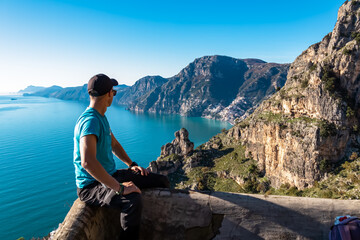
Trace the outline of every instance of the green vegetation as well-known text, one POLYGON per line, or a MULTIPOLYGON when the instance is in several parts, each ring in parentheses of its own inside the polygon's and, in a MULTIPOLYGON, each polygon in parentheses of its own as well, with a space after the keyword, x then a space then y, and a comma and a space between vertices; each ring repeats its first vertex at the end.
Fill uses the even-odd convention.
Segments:
MULTIPOLYGON (((290 184, 284 184, 278 189, 271 188, 266 194, 283 195, 297 196, 310 197, 325 198, 346 199, 360 199, 360 177, 359 173, 360 169, 360 159, 355 151, 349 158, 350 159, 337 167, 332 172, 328 174, 328 177, 323 180, 319 182, 315 182, 313 187, 306 188, 302 190, 297 189, 296 187, 290 186, 290 184)), ((329 162, 323 159, 320 163, 320 168, 329 168, 329 162)))
POLYGON ((217 178, 214 187, 214 191, 231 192, 242 192, 242 189, 238 183, 236 183, 233 179, 221 178, 217 178))
POLYGON ((302 196, 317 197, 333 198, 348 199, 360 199, 360 177, 359 173, 360 169, 360 158, 358 158, 357 153, 353 153, 349 158, 350 159, 339 166, 331 173, 330 173, 328 178, 321 181, 317 183, 311 188, 305 189, 302 196))
POLYGON ((351 37, 351 38, 355 39, 357 44, 360 44, 360 33, 358 32, 352 32, 351 37))
MULTIPOLYGON (((333 171, 329 173, 327 178, 319 182, 315 182, 313 187, 306 188, 302 190, 288 184, 283 184, 279 189, 269 188, 271 189, 265 193, 268 195, 270 194, 279 195, 297 196, 308 197, 324 198, 347 199, 360 199, 360 178, 359 174, 360 168, 360 160, 355 152, 349 159, 350 160, 345 162, 339 166, 333 171)), ((322 167, 328 167, 326 160, 319 164, 326 164, 322 167)))
POLYGON ((161 159, 159 160, 162 161, 171 161, 176 162, 181 160, 182 159, 181 156, 180 156, 176 154, 172 154, 168 156, 161 159))
POLYGON ((301 87, 304 88, 308 87, 309 79, 307 78, 305 78, 305 80, 301 82, 301 87))
MULTIPOLYGON (((278 113, 268 112, 263 112, 257 116, 257 119, 260 120, 267 122, 271 122, 275 123, 280 124, 280 128, 283 129, 290 124, 298 122, 304 122, 310 125, 316 125, 319 127, 320 131, 320 136, 325 137, 334 136, 336 133, 336 125, 325 120, 322 120, 314 118, 305 117, 292 118, 286 115, 278 113)), ((293 133, 294 136, 298 133, 293 133)))
MULTIPOLYGON (((270 189, 270 181, 266 178, 264 178, 258 169, 255 161, 250 157, 249 158, 245 157, 245 148, 241 145, 230 145, 221 150, 227 153, 220 157, 213 160, 214 167, 200 166, 192 169, 187 175, 188 179, 184 182, 185 186, 195 186, 199 190, 222 191, 231 192, 254 193, 264 193, 270 189), (239 182, 234 181, 235 176, 239 182)), ((180 183, 177 187, 181 187, 180 183)), ((248 154, 251 156, 251 153, 248 154)))
POLYGON ((292 131, 291 133, 292 135, 300 138, 303 137, 300 131, 301 130, 295 130, 297 131, 292 131))
POLYGON ((329 172, 331 170, 332 166, 331 162, 327 159, 322 159, 320 162, 319 167, 321 172, 329 172))
POLYGON ((239 124, 238 122, 238 126, 241 128, 244 128, 249 127, 250 123, 249 125, 249 120, 245 119, 247 120, 242 120, 239 124))
POLYGON ((322 121, 319 121, 318 125, 320 129, 320 136, 323 137, 327 137, 336 135, 336 133, 337 133, 335 124, 324 120, 320 120, 322 121))
POLYGON ((287 95, 286 96, 286 91, 283 89, 282 88, 279 92, 281 99, 285 99, 287 95))
POLYGON ((346 116, 349 118, 354 116, 355 115, 355 111, 350 107, 348 105, 346 112, 346 116))
POLYGON ((296 187, 289 185, 291 184, 285 183, 287 184, 282 184, 279 189, 271 188, 266 192, 266 195, 278 195, 295 196, 302 196, 302 191, 297 189, 296 187))
POLYGON ((353 132, 356 133, 357 133, 359 129, 358 130, 358 126, 356 123, 353 127, 353 132))
POLYGON ((311 65, 309 69, 310 71, 311 72, 315 70, 316 70, 317 66, 317 64, 315 64, 311 63, 311 65))
POLYGON ((275 113, 268 111, 261 113, 256 116, 257 119, 260 120, 267 122, 273 122, 278 123, 285 122, 287 118, 285 115, 279 113, 275 113))
POLYGON ((323 70, 323 77, 322 75, 321 81, 324 83, 325 89, 332 93, 336 92, 335 91, 338 79, 337 78, 332 70, 331 71, 329 66, 325 66, 323 70))

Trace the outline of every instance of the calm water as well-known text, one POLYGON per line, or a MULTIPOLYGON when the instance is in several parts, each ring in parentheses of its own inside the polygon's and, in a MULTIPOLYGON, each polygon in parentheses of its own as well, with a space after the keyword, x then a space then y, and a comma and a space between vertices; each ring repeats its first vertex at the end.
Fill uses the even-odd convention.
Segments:
MULTIPOLYGON (((86 108, 88 104, 71 101, 33 97, 11 96, 0 96, 0 200, 0 240, 13 240, 23 236, 28 240, 32 237, 42 237, 58 227, 58 224, 62 222, 76 197, 76 189, 72 162, 73 140, 73 128, 78 117, 86 108)), ((114 134, 132 159, 144 167, 159 156, 161 146, 174 139, 174 132, 184 127, 189 131, 189 138, 197 146, 206 141, 212 136, 218 133, 224 128, 231 127, 228 123, 199 118, 188 118, 177 116, 145 114, 134 114, 120 107, 113 107, 108 109, 107 116, 114 134)), ((117 159, 117 164, 119 168, 127 167, 117 159)))

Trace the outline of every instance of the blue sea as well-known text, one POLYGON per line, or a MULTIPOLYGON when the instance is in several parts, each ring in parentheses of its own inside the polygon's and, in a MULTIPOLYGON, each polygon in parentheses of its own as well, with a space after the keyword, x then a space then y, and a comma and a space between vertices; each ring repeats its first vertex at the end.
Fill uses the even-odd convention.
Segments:
MULTIPOLYGON (((43 237, 56 228, 62 222, 77 196, 72 162, 73 146, 73 128, 78 117, 84 111, 88 104, 74 101, 66 101, 50 98, 14 96, 2 96, 0 98, 0 222, 0 240, 13 240, 23 237, 27 240, 33 237, 43 237)), ((189 118, 176 115, 165 115, 132 113, 119 106, 111 106, 106 113, 113 132, 132 160, 145 168, 160 155, 161 146, 174 139, 174 132, 183 127, 189 131, 189 138, 197 146, 205 142, 224 128, 228 129, 232 126, 228 123, 201 118, 189 118)), ((122 168, 127 167, 117 158, 117 167, 122 168)))

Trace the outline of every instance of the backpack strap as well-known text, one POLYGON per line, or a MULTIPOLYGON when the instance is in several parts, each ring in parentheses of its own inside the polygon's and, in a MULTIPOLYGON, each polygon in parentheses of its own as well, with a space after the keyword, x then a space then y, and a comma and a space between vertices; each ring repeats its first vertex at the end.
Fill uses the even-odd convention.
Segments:
POLYGON ((356 217, 352 217, 342 221, 342 222, 336 225, 334 225, 330 228, 329 237, 330 240, 336 239, 345 240, 352 240, 350 228, 347 224, 355 220, 359 227, 360 227, 360 222, 358 218, 356 217))
POLYGON ((341 240, 350 240, 352 239, 349 227, 346 223, 345 225, 339 225, 338 228, 341 238, 341 240))
POLYGON ((360 221, 358 221, 358 218, 354 217, 347 219, 343 221, 343 222, 338 225, 338 229, 341 237, 341 240, 352 240, 352 238, 350 228, 348 224, 351 222, 355 220, 357 220, 358 225, 360 225, 360 221))

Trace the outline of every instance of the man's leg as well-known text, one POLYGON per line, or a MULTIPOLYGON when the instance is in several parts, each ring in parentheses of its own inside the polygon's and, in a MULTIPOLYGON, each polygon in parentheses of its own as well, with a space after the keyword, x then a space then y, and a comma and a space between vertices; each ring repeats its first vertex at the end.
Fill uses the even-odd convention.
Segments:
POLYGON ((140 172, 136 172, 129 169, 120 169, 112 176, 120 182, 124 182, 131 181, 138 187, 141 189, 150 188, 157 188, 155 187, 164 188, 169 188, 170 184, 168 178, 165 176, 160 174, 150 173, 146 176, 142 176, 140 172))
POLYGON ((140 224, 141 218, 142 204, 141 195, 138 193, 130 193, 130 194, 122 196, 117 195, 113 197, 110 203, 110 207, 116 207, 121 206, 121 214, 120 219, 121 225, 124 231, 123 239, 127 239, 131 240, 134 239, 138 239, 139 235, 140 224))
POLYGON ((133 193, 126 195, 122 196, 118 195, 112 190, 108 188, 97 182, 78 190, 78 195, 80 200, 90 205, 111 207, 121 209, 120 223, 124 231, 124 239, 138 239, 139 228, 141 219, 141 211, 142 207, 141 196, 139 193, 133 193))

